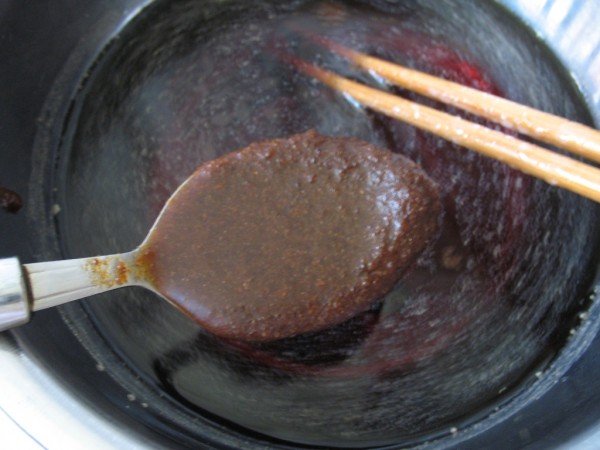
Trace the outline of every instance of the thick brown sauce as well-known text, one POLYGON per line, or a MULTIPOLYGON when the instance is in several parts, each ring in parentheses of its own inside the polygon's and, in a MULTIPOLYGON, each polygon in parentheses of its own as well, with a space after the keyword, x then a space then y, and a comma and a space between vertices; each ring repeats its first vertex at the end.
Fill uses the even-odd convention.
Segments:
POLYGON ((392 287, 402 273, 437 233, 440 209, 438 189, 415 164, 405 158, 355 139, 323 137, 312 131, 286 139, 261 142, 202 165, 182 186, 170 200, 140 251, 157 290, 210 331, 228 338, 262 341, 278 339, 324 328, 343 321, 364 310, 392 287))

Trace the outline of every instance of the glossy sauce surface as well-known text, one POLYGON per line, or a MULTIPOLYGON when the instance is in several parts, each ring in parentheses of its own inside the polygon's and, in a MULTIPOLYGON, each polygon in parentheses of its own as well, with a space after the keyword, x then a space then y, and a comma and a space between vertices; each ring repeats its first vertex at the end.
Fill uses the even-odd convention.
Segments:
POLYGON ((210 331, 223 337, 259 341, 273 340, 326 328, 341 322, 366 309, 390 289, 401 274, 435 236, 440 222, 440 204, 437 186, 410 160, 357 139, 325 137, 312 131, 289 138, 261 142, 202 165, 178 190, 170 200, 140 251, 151 272, 157 290, 210 331))

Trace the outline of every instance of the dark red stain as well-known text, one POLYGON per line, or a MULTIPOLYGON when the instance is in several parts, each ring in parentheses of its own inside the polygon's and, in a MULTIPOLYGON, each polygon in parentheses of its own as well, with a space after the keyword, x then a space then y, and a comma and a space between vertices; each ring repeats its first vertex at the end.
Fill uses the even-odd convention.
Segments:
POLYGON ((0 186, 0 206, 6 211, 13 214, 18 212, 23 206, 23 202, 21 196, 15 192, 9 189, 0 186))

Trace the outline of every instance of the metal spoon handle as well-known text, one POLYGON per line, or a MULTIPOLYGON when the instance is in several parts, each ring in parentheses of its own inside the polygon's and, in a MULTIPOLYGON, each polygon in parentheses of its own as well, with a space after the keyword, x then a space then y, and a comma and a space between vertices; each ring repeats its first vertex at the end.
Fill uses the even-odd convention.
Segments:
POLYGON ((0 259, 0 332, 28 322, 31 312, 55 306, 114 289, 141 283, 130 275, 130 267, 135 258, 135 251, 128 253, 77 259, 36 263, 21 265, 17 258, 0 259))
POLYGON ((27 323, 30 317, 30 310, 24 273, 17 257, 0 259, 0 331, 1 331, 27 323))

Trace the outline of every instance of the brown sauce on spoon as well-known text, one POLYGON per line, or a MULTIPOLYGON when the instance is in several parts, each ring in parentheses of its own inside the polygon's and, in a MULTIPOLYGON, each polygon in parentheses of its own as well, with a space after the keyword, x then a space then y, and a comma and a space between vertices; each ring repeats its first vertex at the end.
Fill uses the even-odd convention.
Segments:
POLYGON ((223 337, 260 341, 273 340, 325 328, 343 321, 362 311, 387 292, 437 233, 441 206, 437 187, 417 165, 405 158, 356 139, 325 137, 312 131, 289 138, 260 142, 200 166, 169 201, 139 252, 157 290, 208 330, 223 337))

